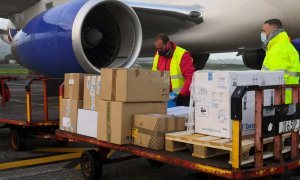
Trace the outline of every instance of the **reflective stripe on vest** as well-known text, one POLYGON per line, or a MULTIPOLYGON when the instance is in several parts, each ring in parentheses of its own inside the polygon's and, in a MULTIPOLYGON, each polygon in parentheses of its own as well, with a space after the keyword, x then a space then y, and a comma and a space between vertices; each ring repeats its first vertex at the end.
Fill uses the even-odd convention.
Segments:
MULTIPOLYGON (((299 80, 298 76, 289 75, 293 73, 288 72, 290 71, 280 69, 276 69, 277 72, 277 70, 280 71, 284 71, 285 75, 284 73, 285 84, 298 84, 299 80), (292 78, 297 78, 296 82, 293 81, 292 78)), ((290 89, 286 89, 285 92, 285 104, 291 104, 292 102, 292 91, 290 89)), ((272 71, 264 65, 262 66, 262 70, 268 71, 272 71)))
MULTIPOLYGON (((172 86, 172 91, 176 93, 177 94, 179 94, 181 89, 183 86, 185 82, 185 80, 182 74, 182 72, 180 66, 181 60, 186 50, 178 46, 176 46, 176 48, 174 52, 171 60, 170 69, 170 74, 172 86)), ((152 69, 153 70, 155 71, 158 70, 158 64, 159 56, 157 52, 154 58, 154 61, 152 69)))
MULTIPOLYGON (((300 77, 300 72, 292 72, 282 69, 276 69, 276 71, 284 71, 284 73, 290 76, 300 77)), ((269 67, 268 69, 264 64, 262 67, 262 70, 269 71, 270 71, 269 67)))

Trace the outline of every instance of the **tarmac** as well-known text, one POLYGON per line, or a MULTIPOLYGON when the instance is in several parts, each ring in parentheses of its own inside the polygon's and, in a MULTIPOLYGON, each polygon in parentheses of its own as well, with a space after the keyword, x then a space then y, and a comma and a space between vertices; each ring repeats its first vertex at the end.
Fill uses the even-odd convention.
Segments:
MULTIPOLYGON (((57 180, 61 179, 66 180, 68 179, 77 180, 83 179, 79 167, 81 151, 86 149, 93 148, 92 146, 80 143, 70 143, 65 147, 61 147, 54 141, 48 141, 38 140, 27 143, 28 150, 21 152, 14 152, 9 145, 9 131, 6 129, 0 129, 0 140, 1 144, 0 149, 0 179, 36 179, 57 180), (75 154, 72 159, 61 160, 57 162, 51 162, 52 157, 69 155, 71 154, 75 154), (74 152, 58 152, 66 149, 67 148, 72 149, 74 152), (44 149, 49 152, 38 152, 44 149), (30 165, 34 161, 38 164, 30 165), (46 147, 52 147, 49 149, 46 147), (24 161, 28 161, 25 164, 24 161)), ((102 179, 106 179, 110 180, 115 179, 143 179, 147 180, 154 179, 179 179, 185 179, 189 180, 196 179, 199 175, 192 171, 187 170, 183 168, 166 165, 160 168, 153 167, 143 158, 137 158, 103 165, 103 172, 102 179)), ((116 153, 112 158, 113 159, 130 156, 123 153, 116 153)))
MULTIPOLYGON (((0 179, 3 180, 10 179, 31 180, 79 180, 83 179, 80 170, 80 160, 81 152, 88 149, 93 149, 94 146, 82 143, 75 142, 71 142, 65 146, 61 146, 52 140, 32 140, 27 142, 25 151, 20 152, 16 152, 11 149, 9 142, 10 134, 10 130, 6 128, 0 128, 0 179)), ((129 180, 182 180, 211 179, 222 179, 220 178, 201 174, 191 170, 166 164, 161 167, 154 167, 149 164, 145 158, 133 158, 129 155, 121 152, 117 152, 110 158, 115 160, 110 163, 103 165, 103 173, 101 179, 110 180, 120 179, 129 180), (119 160, 121 157, 122 161, 119 160)), ((12 100, 18 103, 25 103, 24 88, 21 82, 7 83, 13 89, 12 100)), ((292 180, 300 179, 300 174, 290 172, 288 179, 292 180)), ((37 106, 41 105, 42 100, 38 98, 33 101, 37 106)), ((263 179, 281 179, 278 175, 277 177, 268 177, 263 179)), ((39 84, 35 84, 36 89, 42 89, 39 84)), ((4 111, 0 111, 0 119, 4 111)), ((39 90, 33 91, 38 94, 39 90)), ((10 110, 11 114, 14 114, 12 110, 10 110)), ((17 109, 13 109, 16 113, 17 109)))

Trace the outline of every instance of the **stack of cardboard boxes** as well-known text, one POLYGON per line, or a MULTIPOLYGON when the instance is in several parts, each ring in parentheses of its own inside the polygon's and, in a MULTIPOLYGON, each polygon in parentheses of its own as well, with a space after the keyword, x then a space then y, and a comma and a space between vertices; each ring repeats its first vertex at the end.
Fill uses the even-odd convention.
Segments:
POLYGON ((83 135, 91 137, 97 138, 97 134, 98 130, 97 128, 98 124, 98 119, 99 115, 98 110, 99 110, 98 103, 100 99, 100 98, 101 76, 97 75, 86 75, 84 76, 83 91, 83 109, 79 109, 78 112, 77 133, 83 135))
POLYGON ((97 103, 100 99, 100 94, 101 76, 93 75, 88 75, 77 73, 71 73, 69 74, 65 74, 64 85, 64 97, 61 102, 60 109, 60 129, 70 132, 92 137, 97 138, 98 108, 97 103))
POLYGON ((102 84, 100 94, 99 108, 98 135, 98 139, 115 144, 132 144, 132 128, 133 118, 135 114, 166 114, 167 108, 166 102, 168 101, 169 95, 169 73, 165 72, 133 69, 102 69, 102 84))
POLYGON ((169 99, 169 93, 170 79, 169 72, 155 71, 136 69, 101 69, 101 76, 94 75, 70 74, 65 74, 65 93, 61 105, 61 122, 60 129, 74 133, 96 138, 100 140, 116 144, 129 144, 133 143, 132 133, 133 123, 134 123, 134 134, 136 138, 135 144, 156 149, 162 149, 164 146, 164 133, 184 130, 185 118, 178 118, 167 116, 167 102, 169 99), (139 118, 142 116, 136 116, 135 122, 134 115, 141 115, 146 118, 139 118), (149 114, 158 114, 156 115, 147 115, 149 114), (159 138, 159 141, 153 140, 159 138))
POLYGON ((77 133, 77 127, 78 109, 81 109, 83 106, 83 90, 82 85, 83 87, 84 74, 78 74, 73 73, 69 74, 65 74, 64 83, 64 96, 60 103, 60 129, 63 130, 74 133, 77 133))

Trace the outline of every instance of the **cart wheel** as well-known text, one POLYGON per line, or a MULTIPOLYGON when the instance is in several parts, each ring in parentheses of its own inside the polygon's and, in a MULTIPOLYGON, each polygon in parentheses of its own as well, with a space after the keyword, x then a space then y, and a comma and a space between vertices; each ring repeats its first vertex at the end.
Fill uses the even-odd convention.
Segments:
POLYGON ((189 152, 193 153, 193 148, 194 150, 193 145, 189 144, 188 144, 185 146, 188 148, 189 152))
POLYGON ((81 156, 81 171, 84 178, 84 179, 89 180, 93 180, 100 179, 102 172, 102 167, 99 156, 95 150, 86 150, 88 151, 84 151, 81 156))
POLYGON ((162 167, 165 163, 158 161, 150 159, 147 159, 149 164, 154 167, 162 167))
POLYGON ((11 131, 11 147, 16 151, 20 151, 25 150, 26 140, 27 139, 23 136, 22 135, 20 131, 14 129, 12 130, 11 131))
POLYGON ((56 140, 57 144, 60 146, 66 146, 69 142, 69 140, 68 139, 65 139, 61 140, 56 140))

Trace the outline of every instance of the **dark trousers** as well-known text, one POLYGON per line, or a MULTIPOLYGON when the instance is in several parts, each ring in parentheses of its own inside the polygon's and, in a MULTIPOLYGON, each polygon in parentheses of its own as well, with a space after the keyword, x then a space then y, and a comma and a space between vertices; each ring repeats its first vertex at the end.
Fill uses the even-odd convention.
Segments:
POLYGON ((176 101, 176 106, 189 106, 190 102, 190 96, 177 96, 176 101))

